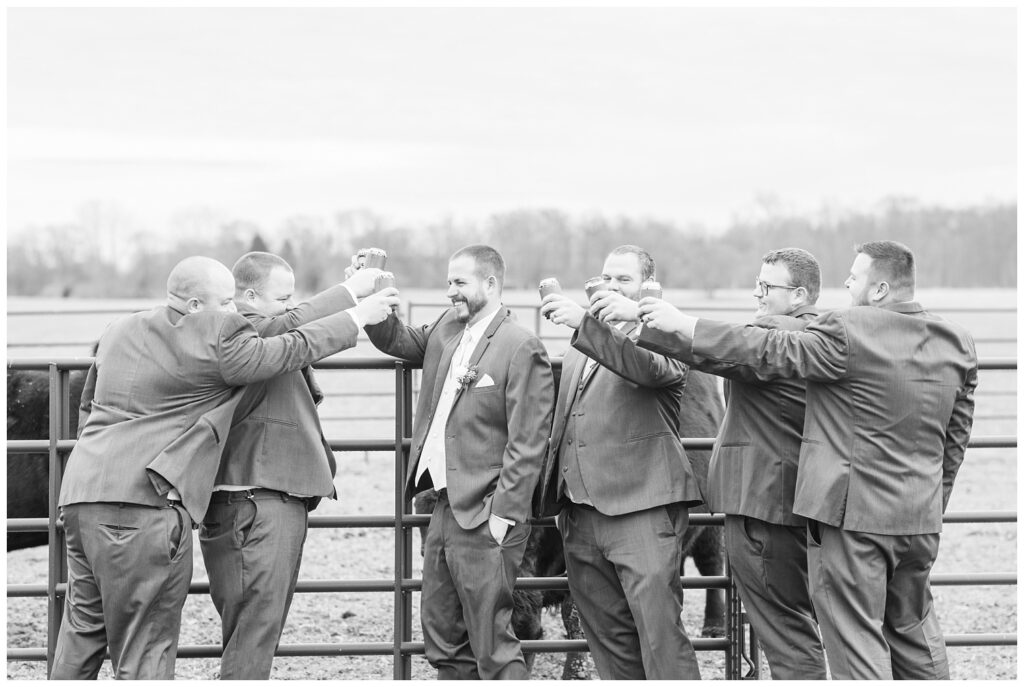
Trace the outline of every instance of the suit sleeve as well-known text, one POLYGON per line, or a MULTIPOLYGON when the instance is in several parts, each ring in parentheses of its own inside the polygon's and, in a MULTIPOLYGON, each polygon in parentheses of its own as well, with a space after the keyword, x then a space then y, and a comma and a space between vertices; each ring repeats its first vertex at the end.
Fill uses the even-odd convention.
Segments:
POLYGON ((274 317, 259 317, 247 318, 256 328, 260 335, 266 337, 279 335, 295 328, 352 307, 356 304, 347 288, 339 284, 325 290, 281 315, 274 317))
POLYGON ((765 328, 755 325, 738 325, 703 319, 697 321, 691 348, 687 349, 685 337, 679 337, 682 344, 679 358, 688 363, 696 356, 744 368, 744 373, 762 382, 780 378, 797 378, 820 382, 833 382, 845 377, 850 353, 849 338, 845 321, 839 313, 830 312, 815 320, 802 331, 789 331, 765 328))
POLYGON ((94 361, 88 370, 82 391, 79 406, 79 418, 77 435, 80 437, 87 422, 91 414, 92 402, 95 395, 95 391, 97 375, 97 369, 96 364, 94 361))
POLYGON ((533 495, 547 449, 554 402, 554 386, 550 362, 543 345, 538 338, 530 337, 519 346, 511 359, 505 392, 505 400, 508 431, 508 441, 504 452, 497 486, 491 504, 491 514, 522 522, 530 517, 533 495))
POLYGON ((945 512, 956 476, 963 461, 965 452, 972 428, 975 402, 974 395, 978 380, 978 371, 977 358, 975 357, 966 377, 964 385, 959 389, 946 431, 944 450, 942 483, 943 487, 943 512, 945 512))
POLYGON ((233 314, 225 319, 221 325, 217 344, 221 375, 228 384, 238 386, 268 379, 300 368, 342 350, 355 346, 359 330, 348 313, 341 312, 322 318, 280 335, 261 338, 254 327, 242 316, 233 314))
MULTIPOLYGON (((695 354, 692 350, 692 340, 680 334, 664 332, 647 327, 643 327, 637 342, 640 347, 685 361, 691 369, 721 377, 725 379, 750 384, 762 383, 755 369, 731 360, 721 360, 695 354)), ((794 318, 788 321, 781 318, 763 317, 757 319, 753 324, 761 327, 791 330, 803 330, 805 323, 794 318)))
POLYGON ((573 347, 621 377, 642 387, 659 388, 684 385, 686 381, 687 367, 677 360, 641 347, 616 327, 599 321, 588 312, 570 341, 573 347))
POLYGON ((364 328, 371 342, 381 351, 389 355, 422 365, 430 334, 435 326, 440 322, 440 318, 429 325, 415 327, 403 324, 395 314, 391 314, 382 322, 375 325, 366 325, 364 328))

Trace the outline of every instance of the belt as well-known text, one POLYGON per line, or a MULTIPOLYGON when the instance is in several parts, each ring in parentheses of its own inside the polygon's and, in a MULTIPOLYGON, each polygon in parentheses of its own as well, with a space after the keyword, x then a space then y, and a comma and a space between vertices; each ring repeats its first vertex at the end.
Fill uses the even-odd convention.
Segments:
POLYGON ((295 496, 282 491, 266 488, 257 488, 236 491, 232 490, 221 490, 213 492, 210 502, 225 503, 235 502, 245 500, 273 498, 277 498, 283 501, 291 500, 305 502, 308 498, 295 496))

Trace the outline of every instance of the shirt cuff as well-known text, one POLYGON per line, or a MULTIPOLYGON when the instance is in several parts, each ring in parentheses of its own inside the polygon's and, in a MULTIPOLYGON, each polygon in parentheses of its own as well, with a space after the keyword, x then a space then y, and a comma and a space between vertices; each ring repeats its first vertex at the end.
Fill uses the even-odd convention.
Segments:
POLYGON ((346 310, 345 311, 353 320, 357 328, 357 329, 362 328, 362 324, 356 312, 355 307, 353 307, 346 310))
POLYGON ((352 298, 354 303, 359 303, 359 298, 357 298, 354 292, 351 287, 344 283, 339 284, 344 287, 348 292, 352 298))

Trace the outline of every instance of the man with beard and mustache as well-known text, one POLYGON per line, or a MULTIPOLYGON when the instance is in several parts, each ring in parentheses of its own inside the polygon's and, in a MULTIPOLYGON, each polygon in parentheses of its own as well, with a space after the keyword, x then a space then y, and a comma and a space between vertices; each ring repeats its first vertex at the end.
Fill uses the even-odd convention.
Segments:
POLYGON ((679 575, 684 535, 689 522, 689 507, 702 504, 700 489, 679 437, 681 405, 688 369, 676 360, 636 347, 638 331, 637 305, 643 280, 655 277, 655 262, 647 250, 626 244, 611 251, 602 268, 603 287, 591 296, 590 311, 560 293, 546 295, 540 313, 575 330, 565 360, 541 491, 541 515, 555 515, 563 542, 570 591, 579 611, 583 627, 600 679, 701 679, 697 659, 681 619, 683 592, 679 575))
MULTIPOLYGON (((750 621, 767 658, 773 680, 826 679, 824 654, 808 591, 806 519, 792 512, 805 412, 805 383, 799 379, 758 380, 751 368, 728 361, 691 359, 691 368, 725 378, 726 414, 712 454, 707 483, 707 505, 712 512, 725 514, 725 545, 732 575, 750 621)), ((796 330, 804 328, 817 317, 816 303, 820 290, 820 267, 812 254, 799 248, 782 248, 765 253, 753 293, 757 303, 755 326, 796 330)), ((646 332, 643 345, 657 352, 671 354, 676 337, 655 330, 646 332)))
POLYGON ((800 332, 727 324, 685 315, 660 299, 642 299, 640 309, 649 330, 661 330, 659 348, 686 362, 710 359, 745 367, 760 381, 797 377, 806 380, 806 409, 793 512, 808 519, 808 568, 811 597, 833 679, 949 679, 949 670, 943 637, 930 591, 929 574, 937 555, 942 519, 971 432, 978 365, 974 342, 967 330, 927 312, 915 300, 915 259, 908 247, 890 240, 860 244, 846 283, 853 307, 821 315, 800 332), (675 339, 666 347, 665 334, 675 339))
POLYGON ((430 325, 415 327, 402 324, 394 313, 380 324, 364 328, 375 346, 386 353, 424 366, 406 482, 406 497, 433 487, 439 495, 425 536, 421 612, 426 657, 441 679, 527 679, 527 672, 519 641, 512 630, 513 587, 530 531, 531 500, 546 450, 555 390, 550 364, 543 343, 532 333, 515 323, 500 301, 506 265, 498 252, 485 245, 471 245, 457 251, 449 261, 447 296, 453 305, 430 325))

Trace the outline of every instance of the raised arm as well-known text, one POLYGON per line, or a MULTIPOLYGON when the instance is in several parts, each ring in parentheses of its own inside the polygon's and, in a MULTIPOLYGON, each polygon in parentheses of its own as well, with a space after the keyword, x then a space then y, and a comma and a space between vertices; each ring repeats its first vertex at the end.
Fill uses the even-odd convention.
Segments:
POLYGON ((742 366, 758 380, 765 381, 780 378, 798 378, 815 381, 832 382, 845 377, 849 354, 849 340, 845 321, 834 311, 818 318, 802 331, 788 331, 769 329, 754 325, 737 325, 703 319, 697 320, 691 349, 693 354, 713 360, 742 366))
POLYGON ((250 319, 260 335, 266 337, 282 334, 290 330, 308 323, 339 312, 357 304, 348 287, 343 284, 337 284, 317 294, 308 300, 301 303, 294 308, 278 316, 272 317, 259 317, 250 319))
POLYGON ((447 312, 430 324, 418 327, 403 324, 395 314, 391 314, 380 324, 364 326, 364 328, 371 342, 381 351, 389 355, 418 364, 422 364, 430 334, 447 312))
MULTIPOLYGON (((665 332, 644 326, 637 341, 638 346, 685 362, 691 369, 736 381, 747 383, 757 383, 761 382, 755 369, 731 360, 721 360, 698 355, 692 352, 692 340, 679 332, 665 332)), ((756 326, 794 331, 803 329, 805 322, 792 318, 764 317, 754 321, 756 326)))
POLYGON ((665 355, 640 347, 627 335, 614 326, 598 321, 589 311, 583 318, 579 327, 571 339, 572 346, 618 375, 642 387, 659 388, 685 384, 687 369, 682 363, 665 355))

